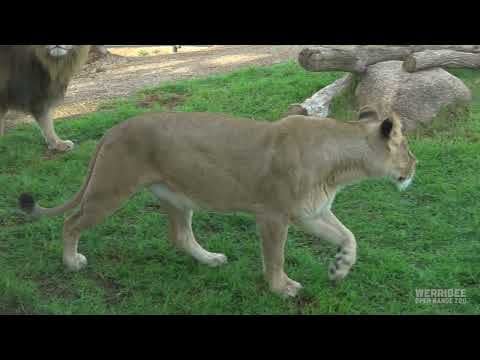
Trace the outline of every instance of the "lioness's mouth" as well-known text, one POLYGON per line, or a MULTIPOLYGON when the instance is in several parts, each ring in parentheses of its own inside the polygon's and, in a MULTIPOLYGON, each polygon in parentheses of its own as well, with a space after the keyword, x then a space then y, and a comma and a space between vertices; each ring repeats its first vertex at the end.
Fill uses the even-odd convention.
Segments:
POLYGON ((398 178, 396 183, 397 187, 400 191, 402 191, 408 188, 412 182, 413 178, 413 175, 407 178, 405 177, 400 177, 398 178))

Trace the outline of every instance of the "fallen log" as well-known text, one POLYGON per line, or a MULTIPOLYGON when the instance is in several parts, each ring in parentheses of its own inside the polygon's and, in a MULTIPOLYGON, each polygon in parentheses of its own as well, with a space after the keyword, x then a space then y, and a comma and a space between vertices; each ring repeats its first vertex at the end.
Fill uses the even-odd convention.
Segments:
POLYGON ((412 49, 413 52, 418 52, 428 50, 448 50, 464 52, 479 53, 480 53, 480 45, 410 45, 412 46, 408 46, 412 49))
POLYGON ((358 85, 355 90, 355 106, 360 109, 365 106, 373 106, 378 110, 381 117, 388 116, 392 110, 399 114, 407 131, 412 131, 420 127, 429 125, 436 116, 444 109, 448 107, 460 109, 471 101, 471 93, 467 86, 458 78, 443 69, 438 67, 419 72, 411 73, 402 70, 403 63, 399 61, 389 61, 376 64, 369 67, 366 73, 359 77, 358 85))
POLYGON ((101 55, 107 55, 109 52, 105 45, 92 45, 91 47, 91 51, 94 52, 95 52, 101 55))
POLYGON ((298 58, 300 65, 308 71, 343 71, 357 73, 363 73, 366 69, 367 65, 355 50, 329 48, 323 47, 318 47, 314 48, 306 48, 301 51, 298 58))
POLYGON ((323 88, 301 104, 292 104, 284 116, 293 115, 305 115, 323 117, 328 117, 329 113, 330 105, 333 99, 340 94, 352 84, 354 78, 354 74, 348 74, 337 80, 331 84, 323 88))
POLYGON ((298 58, 300 65, 307 70, 316 72, 323 71, 343 71, 357 73, 364 73, 367 67, 374 64, 385 61, 398 60, 403 60, 415 52, 429 50, 448 50, 464 52, 480 53, 480 45, 421 45, 401 46, 379 45, 353 46, 345 45, 326 45, 306 48, 301 51, 298 58))
MULTIPOLYGON (((308 71, 344 71, 350 74, 325 87, 301 104, 290 105, 288 113, 328 117, 332 100, 351 84, 353 108, 362 108, 372 106, 377 108, 381 117, 388 116, 393 111, 398 113, 406 130, 410 131, 429 125, 435 118, 445 122, 443 112, 456 113, 456 109, 463 109, 471 100, 471 92, 462 81, 446 71, 441 67, 467 67, 480 68, 480 45, 419 45, 397 46, 367 45, 368 46, 327 45, 307 47, 301 51, 298 58, 300 65, 308 71), (426 71, 416 72, 422 68, 426 71)), ((369 116, 364 110, 362 116, 369 116)))
POLYGON ((476 69, 480 68, 480 53, 472 53, 449 50, 427 50, 425 51, 417 52, 410 55, 404 60, 403 65, 404 70, 408 72, 414 72, 435 67, 450 68, 471 68, 476 69))
POLYGON ((411 52, 418 52, 428 50, 449 50, 465 52, 476 53, 480 53, 480 45, 318 45, 312 47, 320 47, 351 50, 355 48, 360 48, 365 50, 376 51, 383 50, 387 51, 391 48, 403 48, 407 49, 411 52))
POLYGON ((325 87, 306 100, 302 103, 302 107, 306 109, 308 115, 323 117, 327 117, 329 113, 330 104, 334 98, 340 94, 352 84, 354 78, 354 74, 348 74, 343 77, 337 80, 331 84, 325 87))
POLYGON ((90 49, 89 55, 88 57, 87 64, 89 64, 99 60, 100 59, 107 57, 110 53, 106 47, 105 45, 92 45, 90 49))

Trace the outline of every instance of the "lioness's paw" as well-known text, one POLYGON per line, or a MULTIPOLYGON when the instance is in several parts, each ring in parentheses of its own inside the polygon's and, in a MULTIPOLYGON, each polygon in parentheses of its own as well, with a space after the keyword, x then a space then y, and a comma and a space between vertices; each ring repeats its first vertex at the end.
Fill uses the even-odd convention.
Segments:
POLYGON ((287 277, 283 285, 279 287, 275 287, 271 290, 284 298, 294 298, 303 287, 300 283, 293 280, 287 277))
POLYGON ((226 256, 224 254, 218 253, 209 253, 208 257, 205 260, 205 264, 212 267, 216 267, 224 264, 228 261, 226 256))
POLYGON ((341 281, 343 279, 348 275, 350 269, 342 269, 336 268, 335 263, 331 263, 329 267, 328 276, 329 280, 335 282, 341 281))
POLYGON ((328 272, 328 276, 331 281, 337 282, 345 278, 348 274, 356 259, 355 249, 340 249, 335 258, 335 261, 330 264, 328 272))
POLYGON ((78 252, 74 258, 64 258, 64 263, 68 270, 73 271, 78 271, 85 267, 87 264, 87 260, 85 256, 79 253, 78 252))
POLYGON ((72 150, 74 148, 74 144, 73 142, 69 140, 64 140, 66 141, 59 141, 55 144, 50 145, 48 146, 50 150, 55 150, 60 152, 64 152, 72 150))

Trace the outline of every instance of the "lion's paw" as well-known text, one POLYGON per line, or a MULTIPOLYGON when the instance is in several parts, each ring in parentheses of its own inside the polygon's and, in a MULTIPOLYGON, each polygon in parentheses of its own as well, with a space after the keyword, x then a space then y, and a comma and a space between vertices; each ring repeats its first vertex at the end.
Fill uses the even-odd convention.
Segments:
POLYGON ((64 140, 66 141, 59 141, 56 143, 48 146, 50 150, 53 150, 61 152, 66 152, 71 150, 74 148, 74 144, 73 142, 69 140, 64 140))

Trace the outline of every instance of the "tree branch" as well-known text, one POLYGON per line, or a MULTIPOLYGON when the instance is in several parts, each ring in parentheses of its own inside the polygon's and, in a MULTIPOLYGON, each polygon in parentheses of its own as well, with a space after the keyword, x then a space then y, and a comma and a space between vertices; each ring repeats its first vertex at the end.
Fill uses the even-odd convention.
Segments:
POLYGON ((456 68, 471 68, 476 69, 480 68, 480 53, 471 53, 449 50, 425 50, 427 51, 417 52, 412 54, 406 58, 403 64, 404 70, 408 72, 414 72, 435 67, 456 68))

